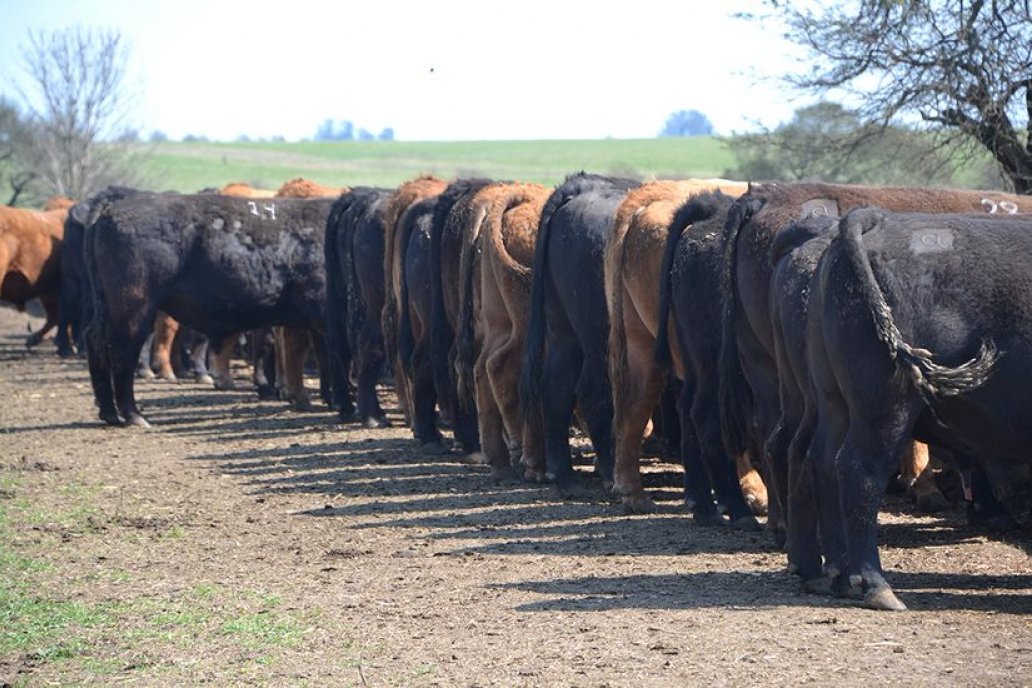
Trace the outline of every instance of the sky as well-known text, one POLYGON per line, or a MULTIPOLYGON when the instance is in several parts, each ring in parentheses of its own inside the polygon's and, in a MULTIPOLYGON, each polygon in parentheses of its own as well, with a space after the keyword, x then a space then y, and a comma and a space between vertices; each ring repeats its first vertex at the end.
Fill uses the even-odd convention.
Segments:
POLYGON ((716 2, 658 0, 470 2, 462 0, 335 2, 304 0, 273 4, 216 0, 0 0, 0 94, 16 99, 15 83, 22 77, 20 51, 30 31, 79 25, 118 29, 130 45, 130 81, 137 95, 133 124, 145 137, 157 129, 175 140, 191 134, 218 140, 283 136, 292 141, 312 137, 323 119, 346 120, 375 133, 389 126, 400 140, 480 140, 654 138, 670 114, 681 109, 700 109, 721 135, 778 125, 808 101, 785 90, 776 77, 798 66, 798 50, 784 40, 777 26, 733 18, 732 11, 761 11, 759 0, 716 2))

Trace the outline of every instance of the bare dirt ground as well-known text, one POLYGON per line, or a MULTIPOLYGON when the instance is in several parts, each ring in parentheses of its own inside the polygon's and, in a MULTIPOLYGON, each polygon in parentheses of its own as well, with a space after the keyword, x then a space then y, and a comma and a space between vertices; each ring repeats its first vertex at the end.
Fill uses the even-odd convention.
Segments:
POLYGON ((876 612, 802 593, 767 536, 701 528, 692 523, 677 498, 680 471, 674 466, 649 462, 649 481, 661 498, 659 514, 629 517, 600 490, 593 501, 559 502, 547 487, 495 485, 486 468, 418 454, 406 428, 369 431, 336 425, 331 413, 295 414, 248 391, 217 392, 192 382, 140 382, 137 391, 153 430, 106 428, 97 421, 83 360, 59 361, 49 343, 28 354, 23 347, 26 315, 0 308, 0 684, 269 685, 617 686, 754 685, 1031 685, 1032 675, 1032 538, 1028 532, 992 538, 964 526, 960 509, 941 517, 915 517, 902 497, 889 502, 880 534, 888 577, 911 612, 876 612))

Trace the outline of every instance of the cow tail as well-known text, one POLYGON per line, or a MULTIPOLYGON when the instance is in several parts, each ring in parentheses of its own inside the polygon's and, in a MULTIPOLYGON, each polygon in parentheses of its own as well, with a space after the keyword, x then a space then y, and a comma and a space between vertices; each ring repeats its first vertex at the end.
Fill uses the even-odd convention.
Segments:
POLYGON ((399 277, 400 287, 400 303, 397 304, 398 310, 397 349, 402 368, 409 377, 413 377, 412 361, 415 345, 411 319, 411 311, 409 301, 409 287, 407 281, 407 251, 416 223, 416 217, 412 212, 405 216, 405 221, 400 229, 401 233, 399 243, 400 253, 398 264, 400 271, 399 277))
POLYGON ((864 300, 870 309, 879 338, 885 343, 901 374, 905 375, 927 401, 933 397, 954 396, 976 389, 986 383, 1000 355, 991 341, 983 341, 975 357, 956 367, 942 366, 932 361, 932 352, 914 347, 905 341, 894 320, 892 312, 877 281, 862 241, 862 234, 880 223, 885 216, 880 212, 864 210, 847 214, 840 222, 836 241, 840 243, 850 266, 857 276, 864 300))
MULTIPOLYGON (((669 337, 669 320, 671 307, 672 277, 673 264, 682 235, 692 220, 687 220, 682 216, 682 212, 678 211, 668 227, 668 231, 661 265, 657 319, 657 331, 654 349, 654 359, 659 369, 664 372, 669 372, 672 365, 672 358, 669 337)), ((690 205, 696 205, 693 200, 690 205)))
POLYGON ((448 368, 448 361, 454 338, 448 323, 444 300, 444 290, 441 257, 441 244, 443 240, 444 230, 450 214, 444 211, 450 207, 440 203, 435 211, 431 231, 429 252, 430 256, 430 286, 431 292, 430 347, 431 366, 436 390, 442 406, 448 407, 456 395, 448 368))
POLYGON ((736 317, 737 245, 740 232, 762 205, 755 199, 742 197, 731 206, 723 232, 725 245, 724 266, 721 282, 721 346, 718 366, 719 378, 718 402, 720 413, 722 438, 726 452, 732 456, 739 456, 745 453, 747 443, 746 410, 751 402, 751 395, 741 367, 737 340, 736 317))
POLYGON ((548 268, 548 249, 553 219, 558 210, 570 200, 571 196, 554 194, 548 200, 542 210, 536 240, 532 271, 530 311, 524 347, 521 373, 518 388, 521 407, 525 415, 530 416, 531 410, 540 406, 544 382, 543 376, 545 339, 547 328, 545 313, 545 285, 548 268))
POLYGON ((625 239, 637 210, 645 207, 640 204, 631 205, 626 199, 619 207, 614 218, 613 224, 606 238, 603 260, 604 290, 609 319, 608 361, 610 378, 610 383, 614 404, 618 406, 622 405, 621 394, 626 388, 626 379, 629 368, 627 350, 626 330, 623 317, 624 299, 623 277, 625 248, 625 239))
POLYGON ((469 232, 465 233, 460 259, 460 282, 459 286, 460 306, 458 321, 458 332, 456 338, 456 385, 459 403, 464 410, 471 411, 475 409, 475 385, 473 373, 476 355, 476 329, 475 294, 477 269, 481 251, 481 230, 486 214, 486 208, 480 208, 478 218, 469 232))
POLYGON ((347 323, 349 318, 348 309, 348 291, 347 276, 338 248, 338 237, 347 232, 342 220, 351 204, 350 193, 335 201, 327 220, 324 247, 327 289, 326 316, 326 340, 334 399, 338 406, 350 395, 347 385, 351 354, 347 323))

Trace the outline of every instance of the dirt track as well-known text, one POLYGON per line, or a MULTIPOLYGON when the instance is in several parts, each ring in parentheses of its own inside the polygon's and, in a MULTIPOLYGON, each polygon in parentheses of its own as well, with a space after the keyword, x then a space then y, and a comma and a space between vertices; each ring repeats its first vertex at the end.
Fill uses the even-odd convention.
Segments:
POLYGON ((959 509, 943 518, 913 517, 902 499, 883 515, 882 552, 888 575, 910 613, 879 613, 801 593, 766 536, 695 527, 677 500, 678 468, 650 463, 649 483, 662 491, 659 514, 628 517, 600 491, 593 502, 559 502, 546 487, 494 485, 485 467, 463 465, 451 457, 419 457, 405 428, 371 431, 335 425, 331 413, 298 415, 247 392, 216 392, 193 383, 140 382, 137 393, 154 430, 108 429, 97 422, 83 360, 59 361, 48 343, 28 355, 22 345, 26 316, 3 307, 0 312, 0 560, 0 621, 0 684, 194 685, 198 683, 296 685, 515 685, 636 686, 833 684, 838 685, 1031 685, 1032 675, 1032 536, 1027 532, 992 540, 963 526, 959 509), (67 620, 33 626, 24 619, 53 610, 74 610, 67 620))

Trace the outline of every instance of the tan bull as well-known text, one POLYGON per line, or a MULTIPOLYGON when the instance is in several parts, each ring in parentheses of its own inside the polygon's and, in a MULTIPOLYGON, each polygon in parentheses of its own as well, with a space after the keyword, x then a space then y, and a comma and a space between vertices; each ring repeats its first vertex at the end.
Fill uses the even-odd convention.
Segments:
POLYGON ((402 234, 401 229, 405 214, 416 203, 442 193, 447 186, 447 182, 427 174, 404 183, 397 188, 388 199, 384 215, 384 249, 385 303, 381 314, 385 351, 394 371, 395 387, 399 403, 407 423, 411 424, 414 416, 412 405, 411 384, 399 357, 398 346, 398 329, 402 299, 402 270, 401 261, 404 255, 403 248, 400 244, 402 234))
MULTIPOLYGON (((720 179, 690 180, 648 182, 629 192, 617 212, 612 229, 607 238, 604 261, 607 305, 610 319, 609 362, 614 408, 614 490, 622 496, 628 509, 635 512, 650 511, 655 508, 643 489, 640 470, 642 440, 654 409, 659 402, 665 380, 654 360, 661 264, 669 224, 676 209, 693 194, 718 189, 735 198, 747 190, 748 184, 720 179)), ((738 462, 740 478, 748 500, 758 509, 766 506, 766 494, 762 481, 745 459, 738 462)), ((678 347, 673 345, 675 374, 683 378, 684 368, 676 353, 678 347)))
MULTIPOLYGON (((481 251, 479 280, 470 279, 469 271, 475 269, 475 262, 464 256, 460 296, 463 308, 459 323, 468 333, 472 316, 481 341, 472 372, 482 450, 496 477, 507 478, 515 471, 532 480, 544 479, 544 449, 541 423, 526 422, 519 406, 518 382, 530 308, 531 270, 540 213, 551 191, 537 184, 497 183, 484 188, 474 198, 481 207, 480 241, 481 251), (479 298, 470 299, 466 292, 474 282, 479 285, 479 298), (475 315, 470 312, 469 303, 479 300, 475 315)), ((468 378, 468 371, 460 371, 460 387, 468 378)), ((468 358, 460 344, 460 358, 468 358)))
POLYGON ((13 304, 20 310, 24 310, 26 303, 33 298, 39 298, 46 314, 46 321, 40 330, 31 334, 26 342, 29 347, 39 344, 47 333, 57 325, 60 275, 60 248, 64 234, 64 224, 69 208, 62 202, 56 202, 57 208, 41 211, 0 206, 0 299, 13 304))

